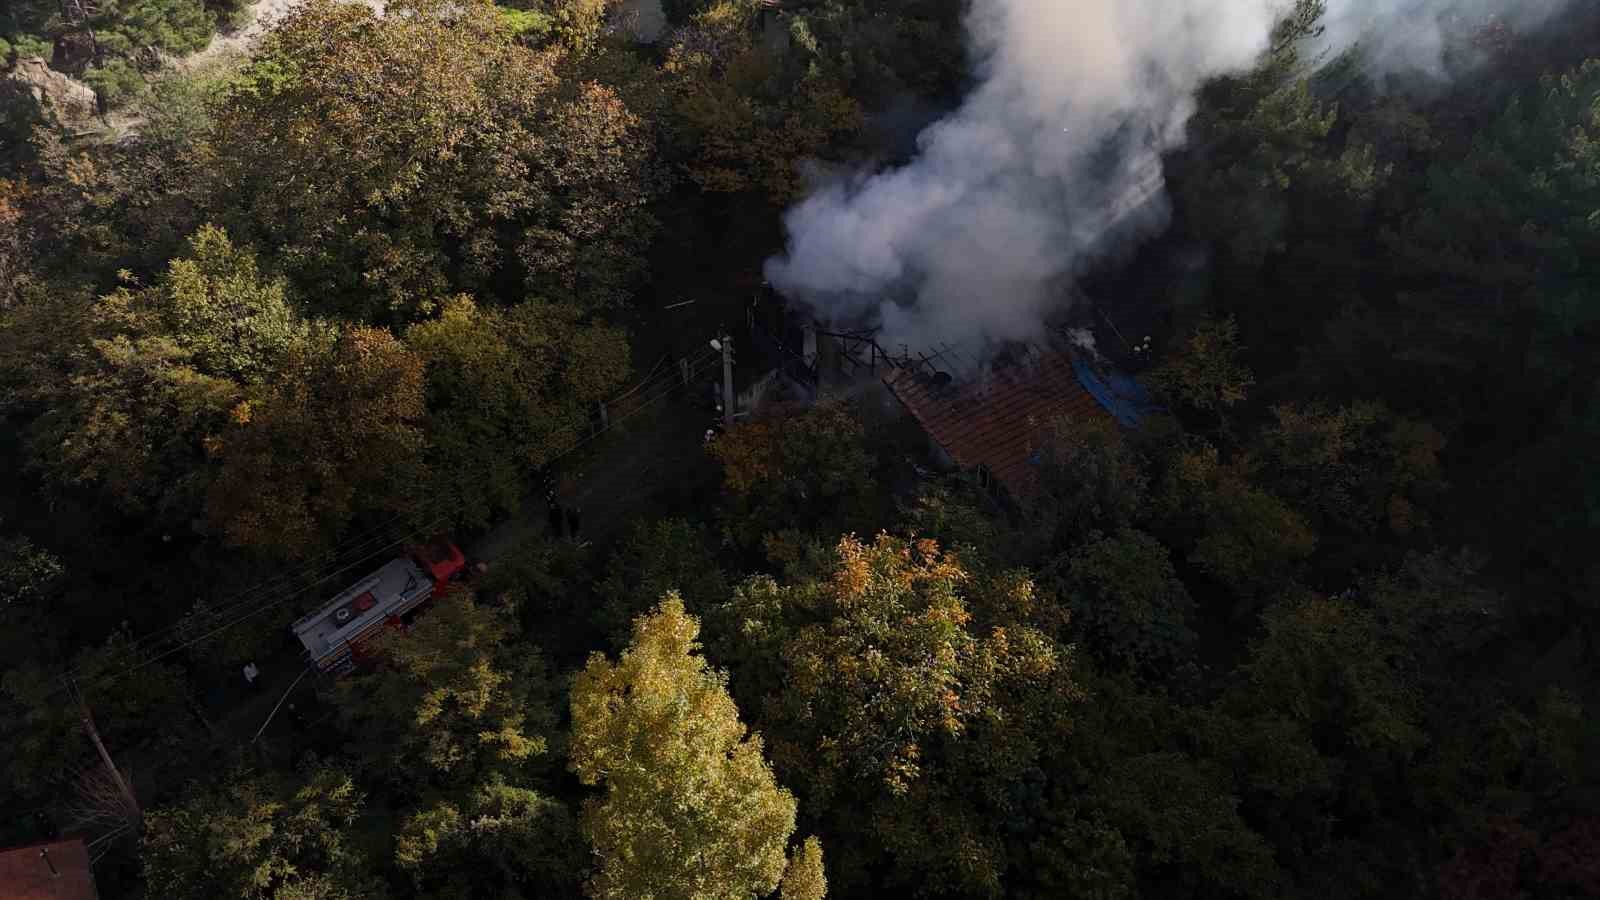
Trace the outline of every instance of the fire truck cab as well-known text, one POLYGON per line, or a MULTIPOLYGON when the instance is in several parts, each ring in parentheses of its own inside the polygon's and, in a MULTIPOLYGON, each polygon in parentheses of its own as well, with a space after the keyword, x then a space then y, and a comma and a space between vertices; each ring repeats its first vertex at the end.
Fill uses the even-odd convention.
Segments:
POLYGON ((463 552, 447 539, 437 539, 393 560, 340 593, 320 609, 296 621, 291 627, 310 659, 321 671, 341 675, 354 669, 363 659, 362 644, 386 628, 404 628, 405 617, 429 600, 444 593, 465 571, 463 552))

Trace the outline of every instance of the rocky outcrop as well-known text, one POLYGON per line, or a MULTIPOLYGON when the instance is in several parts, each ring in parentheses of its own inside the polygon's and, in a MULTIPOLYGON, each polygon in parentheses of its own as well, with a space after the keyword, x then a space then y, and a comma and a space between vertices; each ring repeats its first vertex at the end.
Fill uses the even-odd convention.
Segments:
POLYGON ((27 96, 46 114, 66 126, 86 124, 98 114, 97 95, 89 86, 67 75, 50 68, 44 59, 39 57, 20 58, 12 69, 0 76, 0 98, 27 96))

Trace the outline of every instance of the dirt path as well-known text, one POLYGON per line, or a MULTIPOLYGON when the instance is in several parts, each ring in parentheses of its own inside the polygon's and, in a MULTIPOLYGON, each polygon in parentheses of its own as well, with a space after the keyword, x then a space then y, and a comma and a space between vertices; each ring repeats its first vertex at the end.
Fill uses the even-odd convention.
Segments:
MULTIPOLYGON (((303 0, 259 0, 251 9, 249 22, 230 34, 217 33, 206 48, 173 61, 174 68, 183 71, 192 71, 203 68, 216 61, 237 55, 245 56, 250 53, 258 39, 305 1, 303 0)), ((349 2, 365 2, 381 15, 387 0, 349 0, 349 2)))

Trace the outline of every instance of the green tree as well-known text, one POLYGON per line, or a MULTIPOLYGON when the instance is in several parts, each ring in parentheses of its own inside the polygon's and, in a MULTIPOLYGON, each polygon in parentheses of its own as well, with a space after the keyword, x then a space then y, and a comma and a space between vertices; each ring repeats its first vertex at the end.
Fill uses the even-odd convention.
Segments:
POLYGON ((673 91, 667 128, 673 155, 693 182, 708 193, 758 193, 778 205, 794 200, 801 190, 800 163, 837 153, 843 142, 862 126, 862 110, 818 59, 819 49, 797 19, 796 39, 780 50, 761 36, 762 6, 749 0, 719 0, 693 15, 668 50, 664 68, 673 91))
POLYGON ((1269 844, 1241 818, 1226 776, 1214 766, 1196 762, 1179 753, 1160 752, 1128 757, 1113 764, 1087 802, 1102 810, 1106 820, 1121 833, 1139 865, 1142 882, 1159 887, 1162 896, 1179 897, 1215 896, 1214 891, 1231 896, 1278 897, 1278 872, 1269 844))
POLYGON ((301 783, 235 771, 218 786, 193 790, 181 803, 148 812, 140 845, 146 895, 153 898, 318 898, 341 900, 369 896, 381 887, 371 875, 354 833, 365 799, 348 774, 328 765, 308 772, 301 783))
POLYGON ((1294 507, 1321 538, 1320 566, 1331 578, 1397 561, 1406 544, 1417 545, 1430 529, 1429 508, 1435 506, 1445 487, 1439 456, 1446 442, 1442 434, 1429 425, 1395 416, 1380 404, 1359 402, 1334 408, 1323 404, 1279 405, 1271 410, 1275 421, 1261 430, 1250 445, 1249 457, 1257 482, 1294 507))
POLYGON ((781 880, 779 894, 780 900, 824 900, 827 888, 821 845, 816 837, 808 837, 798 851, 792 855, 781 880))
POLYGON ((530 301, 506 310, 480 307, 464 295, 447 301, 438 317, 411 326, 405 334, 406 343, 426 364, 429 496, 447 504, 458 521, 475 526, 487 525, 493 513, 518 509, 535 469, 571 446, 588 426, 594 403, 607 397, 627 377, 628 348, 625 336, 615 328, 586 320, 572 307, 530 301))
POLYGON ((409 510, 422 474, 424 397, 422 361, 385 329, 348 328, 335 338, 301 341, 294 346, 274 382, 229 410, 230 425, 208 440, 206 449, 220 467, 206 499, 207 518, 229 543, 271 555, 291 556, 317 546, 330 546, 359 510, 409 510))
POLYGON ((1008 808, 1016 785, 1038 761, 1041 745, 1065 727, 1068 711, 1080 695, 1071 678, 1068 654, 1028 622, 1039 613, 1031 581, 1006 574, 976 578, 932 541, 907 542, 884 535, 868 546, 850 537, 840 540, 829 571, 784 587, 764 578, 737 591, 727 615, 745 646, 736 678, 765 694, 761 704, 773 741, 774 760, 837 839, 835 874, 853 884, 888 862, 893 884, 998 895, 1007 863, 1004 823, 979 811, 1008 808))
POLYGON ((668 519, 650 523, 639 523, 632 528, 608 564, 606 575, 597 586, 600 605, 595 615, 596 624, 605 629, 616 647, 626 646, 634 619, 648 611, 648 602, 641 599, 675 593, 684 600, 686 608, 699 612, 709 610, 726 599, 729 588, 727 580, 710 551, 705 530, 683 519, 668 519))
POLYGON ((1038 494, 1030 502, 1032 516, 1049 538, 1049 548, 1059 550, 1069 547, 1096 529, 1111 530, 1129 526, 1140 513, 1149 483, 1139 454, 1115 423, 1102 417, 1083 420, 1062 417, 1051 422, 1039 453, 1038 494))
POLYGON ((371 672, 340 682, 338 706, 343 728, 376 774, 402 790, 425 794, 430 787, 459 789, 483 784, 492 776, 501 775, 514 785, 523 783, 547 748, 554 723, 550 679, 538 651, 520 638, 514 609, 478 603, 465 591, 454 591, 436 600, 408 632, 383 636, 376 650, 383 662, 371 672))
POLYGON ((617 301, 637 276, 653 223, 646 209, 654 190, 649 137, 641 122, 604 85, 562 81, 559 51, 539 52, 516 43, 491 5, 476 1, 445 8, 436 0, 402 0, 380 18, 365 6, 320 0, 301 7, 270 35, 217 112, 217 129, 229 142, 212 150, 214 201, 233 220, 278 249, 279 262, 321 310, 369 320, 407 321, 432 310, 439 297, 522 280, 534 295, 593 308, 617 301))
POLYGON ((796 802, 776 781, 762 754, 761 738, 748 733, 726 688, 726 678, 696 653, 699 627, 676 595, 668 594, 654 612, 637 620, 632 643, 616 664, 595 653, 573 683, 571 767, 585 785, 604 785, 604 796, 587 801, 581 824, 600 865, 588 888, 595 898, 747 898, 771 894, 785 873, 785 845, 795 826, 796 802))
POLYGON ((1207 318, 1197 325, 1178 350, 1167 358, 1149 377, 1160 395, 1185 410, 1216 418, 1226 433, 1228 410, 1244 400, 1255 379, 1239 358, 1242 350, 1238 342, 1238 327, 1233 319, 1207 318))
POLYGON ((800 416, 757 420, 743 424, 720 436, 710 444, 710 453, 724 466, 725 522, 737 541, 748 548, 767 542, 771 551, 772 536, 799 525, 812 534, 829 535, 866 525, 880 501, 872 476, 862 423, 843 402, 822 403, 800 416))
POLYGON ((1250 609, 1293 580, 1298 566, 1316 550, 1317 537, 1303 517, 1281 499, 1254 484, 1246 465, 1222 463, 1217 448, 1197 439, 1176 445, 1164 461, 1151 502, 1153 524, 1168 545, 1184 553, 1187 560, 1232 589, 1241 610, 1250 609))
MULTIPOLYGON (((1389 379, 1410 385, 1437 421, 1492 431, 1499 438, 1484 449, 1500 463, 1483 481, 1499 488, 1475 499, 1474 506, 1499 510, 1481 529, 1482 537, 1521 555, 1525 569, 1555 565, 1547 590, 1559 596, 1594 572, 1590 548, 1600 525, 1600 483, 1587 468, 1567 462, 1591 452, 1600 433, 1600 369, 1590 352, 1600 334, 1600 318, 1588 287, 1595 277, 1595 205, 1600 202, 1600 118, 1592 104, 1600 83, 1600 60, 1590 60, 1570 71, 1547 77, 1473 132, 1462 153, 1434 161, 1412 214, 1387 242, 1401 270, 1390 328, 1406 336, 1389 379), (1514 530, 1500 527, 1508 516, 1527 524, 1514 530)), ((1554 607, 1555 617, 1574 614, 1574 607, 1554 607)))
POLYGON ((1217 706, 1206 743, 1239 774, 1243 811, 1275 845, 1280 860, 1305 886, 1328 885, 1344 896, 1375 896, 1405 870, 1408 849, 1416 840, 1394 821, 1411 802, 1408 776, 1430 744, 1423 693, 1404 636, 1385 628, 1371 610, 1353 602, 1302 594, 1284 599, 1262 613, 1263 632, 1217 706), (1347 828, 1385 829, 1392 847, 1345 844, 1335 821, 1347 828), (1351 865, 1351 852, 1364 857, 1362 866, 1351 865))
MULTIPOLYGON (((74 654, 69 663, 80 693, 93 714, 98 731, 109 747, 130 748, 150 740, 168 749, 182 742, 187 731, 182 725, 187 716, 183 700, 186 686, 180 669, 164 664, 147 664, 146 653, 127 633, 118 631, 98 646, 87 647, 74 654)), ((83 771, 96 764, 98 757, 83 730, 82 718, 71 687, 63 681, 53 660, 48 666, 32 663, 19 665, 0 676, 0 689, 9 701, 0 722, 0 740, 8 749, 4 772, 14 790, 32 798, 48 790, 53 780, 70 771, 83 771)))
POLYGON ((453 900, 487 896, 578 896, 586 854, 574 818, 564 805, 531 789, 516 787, 495 778, 469 792, 462 801, 447 800, 406 818, 395 838, 395 862, 408 875, 420 895, 453 900))
POLYGON ((1148 674, 1165 675, 1187 657, 1195 637, 1186 620, 1194 604, 1172 565, 1168 550, 1151 536, 1129 527, 1110 534, 1093 533, 1088 541, 1054 564, 1064 597, 1070 604, 1074 629, 1087 637, 1086 645, 1098 657, 1148 674))
POLYGON ((26 536, 0 536, 0 610, 14 603, 31 602, 48 593, 63 574, 62 563, 53 554, 35 545, 26 536))
POLYGON ((99 299, 85 317, 60 307, 41 325, 58 324, 56 353, 66 355, 61 380, 32 387, 50 408, 32 424, 31 447, 35 462, 57 486, 91 488, 124 512, 185 524, 197 513, 213 476, 205 451, 206 442, 226 429, 229 415, 253 388, 260 388, 280 369, 294 344, 305 340, 316 330, 297 318, 280 283, 263 277, 251 252, 235 247, 222 230, 204 227, 191 238, 186 256, 171 261, 154 286, 141 289, 124 287, 99 299))

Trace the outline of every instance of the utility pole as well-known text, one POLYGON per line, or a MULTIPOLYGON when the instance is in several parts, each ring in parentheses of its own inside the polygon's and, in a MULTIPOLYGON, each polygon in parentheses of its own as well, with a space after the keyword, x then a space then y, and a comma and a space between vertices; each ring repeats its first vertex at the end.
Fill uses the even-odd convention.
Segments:
POLYGON ((142 817, 142 812, 136 797, 111 758, 98 733, 86 700, 73 682, 73 688, 78 698, 84 727, 127 805, 128 810, 135 821, 142 817))
POLYGON ((733 346, 731 336, 724 334, 718 344, 718 348, 721 352, 723 369, 724 421, 725 429, 731 430, 734 423, 733 359, 733 346))

